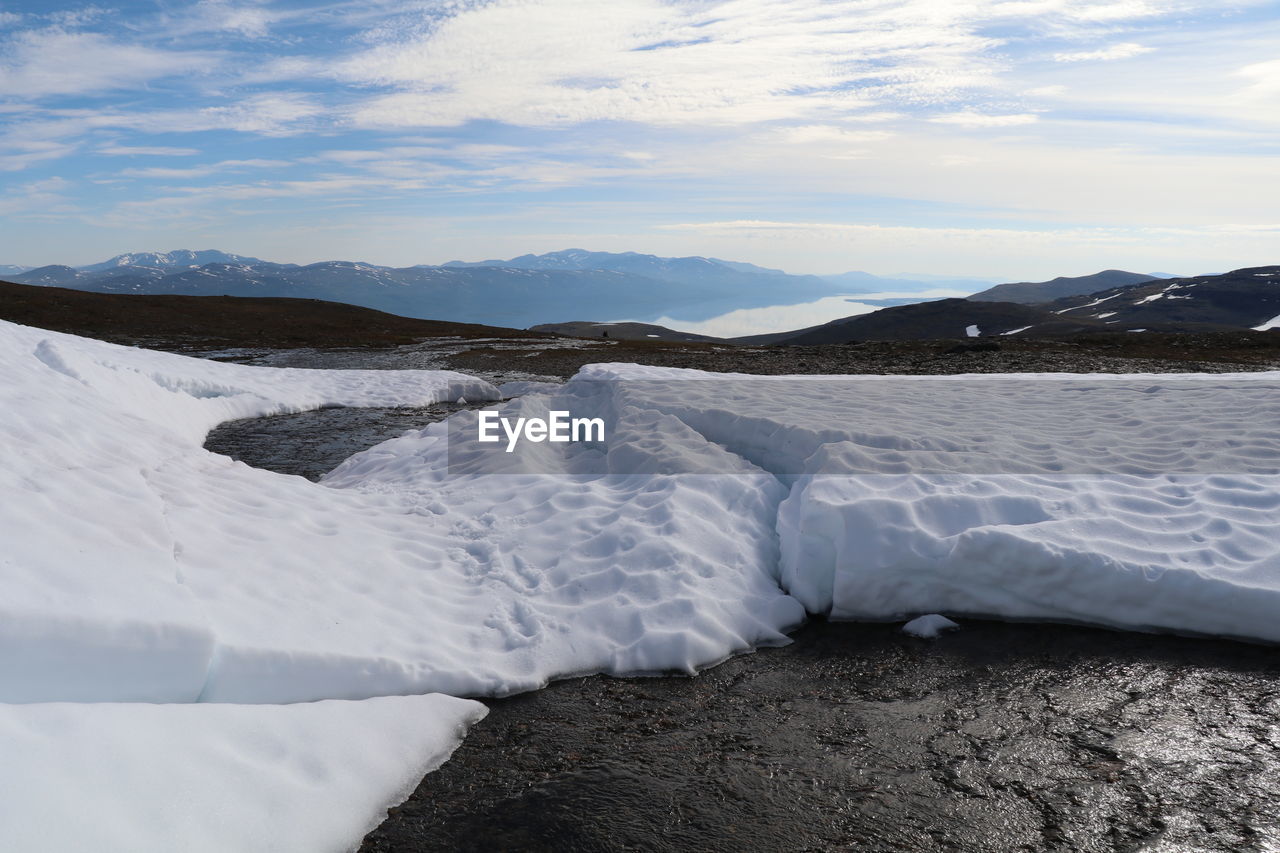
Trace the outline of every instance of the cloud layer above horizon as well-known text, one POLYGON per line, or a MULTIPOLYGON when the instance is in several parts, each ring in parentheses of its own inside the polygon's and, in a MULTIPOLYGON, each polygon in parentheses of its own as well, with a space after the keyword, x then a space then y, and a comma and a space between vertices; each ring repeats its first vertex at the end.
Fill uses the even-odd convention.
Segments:
POLYGON ((193 3, 54 4, 0 1, 0 264, 86 263, 120 251, 212 246, 289 262, 342 258, 404 264, 511 255, 569 247, 731 257, 807 273, 860 269, 1025 278, 1117 267, 1197 272, 1275 261, 1280 252, 1278 135, 1280 128, 1280 15, 1263 0, 614 0, 410 0, 203 0, 193 3))

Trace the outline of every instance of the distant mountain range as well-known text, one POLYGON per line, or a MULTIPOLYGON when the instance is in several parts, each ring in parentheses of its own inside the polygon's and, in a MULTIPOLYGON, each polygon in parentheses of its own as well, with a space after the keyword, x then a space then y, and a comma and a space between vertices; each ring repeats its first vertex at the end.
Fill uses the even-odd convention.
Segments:
POLYGON ((118 255, 104 262, 79 267, 79 271, 94 273, 114 270, 125 267, 140 267, 160 269, 181 269, 194 268, 210 264, 249 265, 266 263, 260 259, 232 254, 216 250, 176 250, 163 253, 149 252, 118 255))
MULTIPOLYGON (((613 253, 570 250, 506 259, 397 268, 357 262, 331 261, 307 265, 283 264, 214 250, 129 253, 87 266, 0 267, 0 276, 16 282, 104 293, 284 297, 319 299, 366 307, 406 317, 524 328, 535 326, 562 334, 687 341, 714 339, 639 322, 606 326, 591 321, 566 322, 573 317, 650 319, 665 315, 697 321, 738 309, 800 303, 843 294, 988 284, 980 280, 931 276, 888 278, 857 271, 830 276, 795 275, 750 264, 703 257, 668 258, 631 252, 613 253)), ((854 316, 807 328, 737 339, 741 343, 810 344, 865 340, 1044 335, 1113 330, 1183 330, 1280 327, 1280 267, 1258 267, 1218 275, 1175 278, 1116 270, 1046 281, 998 284, 967 297, 898 305, 854 316)))
POLYGON ((747 264, 703 258, 665 258, 634 253, 600 253, 574 250, 496 261, 396 268, 341 260, 304 265, 274 263, 212 250, 134 253, 78 268, 52 265, 5 275, 10 281, 110 293, 257 296, 312 298, 343 302, 410 317, 522 327, 578 316, 652 318, 674 310, 695 321, 737 309, 816 300, 839 292, 839 286, 816 276, 796 276, 747 264))

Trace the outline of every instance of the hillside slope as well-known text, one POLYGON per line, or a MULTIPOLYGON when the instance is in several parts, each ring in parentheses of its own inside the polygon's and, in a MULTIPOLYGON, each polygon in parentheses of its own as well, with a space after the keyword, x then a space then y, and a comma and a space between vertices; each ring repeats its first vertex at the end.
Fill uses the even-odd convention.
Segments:
POLYGON ((429 337, 496 338, 536 336, 528 332, 495 327, 407 318, 340 303, 301 299, 205 296, 105 294, 0 281, 0 318, 19 324, 128 344, 154 340, 155 345, 201 347, 236 346, 291 347, 394 346, 429 337))
POLYGON ((1044 303, 1067 297, 1093 293, 1104 289, 1128 286, 1155 280, 1156 276, 1111 269, 1085 276, 1073 277, 1060 277, 1044 282, 1020 282, 1000 284, 966 297, 974 301, 1005 302, 1024 304, 1044 303))
POLYGON ((1280 325, 1280 265, 1239 269, 1225 274, 1152 281, 1134 286, 1113 288, 1088 295, 1060 300, 1047 307, 1063 319, 1099 321, 1117 328, 1150 328, 1191 323, 1200 323, 1255 329, 1269 325, 1280 325))

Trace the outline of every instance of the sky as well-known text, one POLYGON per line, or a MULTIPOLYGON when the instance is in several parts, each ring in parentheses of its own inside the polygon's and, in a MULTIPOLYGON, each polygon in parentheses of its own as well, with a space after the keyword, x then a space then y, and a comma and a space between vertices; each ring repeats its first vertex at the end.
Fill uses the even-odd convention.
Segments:
POLYGON ((122 252, 213 248, 280 261, 359 260, 394 265, 482 259, 571 248, 722 257, 808 274, 856 270, 1030 280, 1115 268, 1189 275, 1280 262, 1280 5, 1226 0, 745 0, 227 0, 77 3, 0 1, 0 264, 92 263, 122 252))

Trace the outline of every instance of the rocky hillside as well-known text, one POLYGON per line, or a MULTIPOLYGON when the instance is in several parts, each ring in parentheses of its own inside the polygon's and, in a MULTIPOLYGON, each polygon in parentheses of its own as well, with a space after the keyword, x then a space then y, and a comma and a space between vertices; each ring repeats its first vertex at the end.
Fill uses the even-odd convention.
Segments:
POLYGON ((1280 326, 1280 265, 1242 269, 1219 275, 1159 280, 1126 287, 1119 287, 1061 300, 1048 307, 1059 317, 1076 321, 1101 322, 1114 328, 1138 328, 1153 329, 1191 323, 1208 324, 1260 330, 1280 326))

